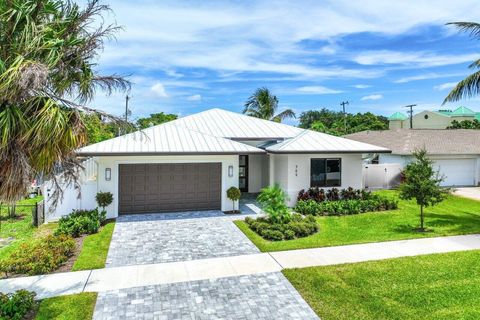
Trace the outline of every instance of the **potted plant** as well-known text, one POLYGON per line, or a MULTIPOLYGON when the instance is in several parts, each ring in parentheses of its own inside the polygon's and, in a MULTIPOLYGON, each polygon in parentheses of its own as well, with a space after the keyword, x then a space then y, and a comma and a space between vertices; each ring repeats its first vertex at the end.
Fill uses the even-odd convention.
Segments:
POLYGON ((227 196, 233 203, 233 213, 237 213, 241 212, 239 210, 235 210, 235 202, 239 200, 241 196, 241 192, 239 188, 232 186, 227 191, 227 196))

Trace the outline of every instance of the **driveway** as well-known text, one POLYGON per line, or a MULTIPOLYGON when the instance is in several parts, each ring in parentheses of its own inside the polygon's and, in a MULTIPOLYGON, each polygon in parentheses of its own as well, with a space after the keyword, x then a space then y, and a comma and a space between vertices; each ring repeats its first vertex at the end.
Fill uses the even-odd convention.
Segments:
POLYGON ((462 188, 455 188, 454 193, 456 195, 468 198, 475 200, 479 200, 480 202, 480 187, 464 187, 462 188))
POLYGON ((210 320, 215 319, 248 320, 252 319, 265 320, 302 320, 319 319, 316 315, 284 276, 279 272, 271 273, 205 280, 187 282, 125 289, 99 293, 93 319, 109 320, 120 319, 151 319, 172 320, 187 319, 210 320))
POLYGON ((225 215, 220 211, 201 211, 197 212, 170 213, 160 214, 141 214, 120 216, 117 220, 107 258, 106 267, 113 267, 131 265, 161 263, 250 254, 259 252, 255 245, 232 223, 233 218, 225 215))

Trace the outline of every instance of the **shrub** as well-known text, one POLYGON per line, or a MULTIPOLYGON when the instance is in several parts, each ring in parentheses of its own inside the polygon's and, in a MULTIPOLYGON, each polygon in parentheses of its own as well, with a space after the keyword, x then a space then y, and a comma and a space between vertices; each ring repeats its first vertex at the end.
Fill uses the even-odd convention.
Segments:
POLYGON ((372 192, 364 190, 356 189, 349 187, 345 189, 339 190, 335 188, 326 191, 317 187, 313 187, 306 190, 301 190, 298 195, 297 201, 302 201, 313 200, 316 202, 330 201, 347 200, 366 200, 370 198, 372 192))
POLYGON ((227 195, 228 199, 232 200, 233 204, 233 208, 235 212, 235 202, 239 200, 241 196, 241 192, 239 188, 232 186, 227 191, 227 195))
POLYGON ((59 220, 57 229, 55 231, 55 235, 69 235, 73 237, 78 237, 83 234, 92 234, 97 233, 102 223, 105 219, 104 211, 99 213, 97 208, 93 210, 75 210, 67 216, 63 217, 59 220))
POLYGON ((102 207, 103 211, 105 211, 105 207, 109 206, 113 201, 113 194, 109 192, 98 192, 96 195, 96 201, 99 207, 102 207))
POLYGON ((253 219, 248 217, 244 220, 249 226, 251 230, 252 230, 261 236, 265 239, 274 241, 287 240, 308 236, 314 233, 318 232, 319 228, 315 218, 311 216, 304 217, 299 214, 293 214, 289 223, 278 223, 274 222, 269 218, 262 218, 253 219))
POLYGON ((398 209, 398 201, 385 197, 369 193, 368 196, 363 199, 342 200, 317 202, 313 200, 304 200, 298 201, 294 211, 304 215, 350 215, 374 211, 380 211, 398 209))
POLYGON ((291 220, 291 215, 286 204, 287 197, 284 191, 277 185, 262 189, 260 194, 257 199, 261 205, 264 212, 268 215, 272 222, 279 223, 286 223, 291 220))
POLYGON ((0 270, 6 274, 22 274, 33 275, 49 273, 55 270, 68 260, 69 257, 73 254, 76 245, 74 240, 70 237, 65 235, 56 236, 50 235, 34 242, 26 243, 23 244, 7 258, 0 262, 0 270))
POLYGON ((19 320, 24 319, 25 315, 32 310, 35 305, 34 298, 36 294, 23 289, 17 291, 14 293, 5 294, 0 292, 0 319, 11 320, 19 320))

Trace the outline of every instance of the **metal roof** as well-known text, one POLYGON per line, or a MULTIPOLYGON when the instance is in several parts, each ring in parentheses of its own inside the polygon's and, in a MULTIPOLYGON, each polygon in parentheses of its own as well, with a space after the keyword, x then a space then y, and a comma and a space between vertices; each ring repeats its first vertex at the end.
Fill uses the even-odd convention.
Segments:
POLYGON ((463 106, 460 106, 460 107, 453 111, 450 115, 455 117, 456 116, 475 116, 475 112, 468 108, 463 106))
POLYGON ((193 130, 213 136, 233 139, 237 140, 260 139, 269 139, 288 138, 293 137, 301 133, 303 129, 276 122, 261 119, 233 112, 216 108, 174 120, 172 124, 193 130))
POLYGON ((399 129, 395 130, 373 131, 365 131, 347 135, 346 138, 362 142, 370 143, 388 148, 392 150, 392 154, 409 155, 417 149, 425 148, 429 154, 440 155, 476 155, 480 154, 480 130, 466 129, 457 129, 453 130, 445 129, 399 129))
POLYGON ((278 153, 390 153, 389 149, 372 145, 327 134, 308 130, 304 130, 302 133, 295 137, 266 148, 267 152, 278 153))
POLYGON ((402 120, 402 121, 407 119, 408 117, 402 113, 400 112, 395 112, 395 113, 391 115, 391 116, 387 119, 391 121, 394 120, 402 120))
POLYGON ((228 139, 208 135, 203 133, 173 125, 173 122, 167 123, 94 144, 82 148, 77 151, 77 155, 133 155, 140 154, 144 155, 167 154, 226 154, 249 153, 264 153, 264 150, 228 139))

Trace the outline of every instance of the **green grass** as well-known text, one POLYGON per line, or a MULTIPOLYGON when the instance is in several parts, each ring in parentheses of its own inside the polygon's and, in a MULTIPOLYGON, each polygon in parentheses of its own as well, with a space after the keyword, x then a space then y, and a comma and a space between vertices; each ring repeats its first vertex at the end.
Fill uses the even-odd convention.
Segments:
POLYGON ((72 271, 85 270, 93 269, 104 268, 112 235, 115 223, 111 222, 105 225, 97 234, 87 236, 84 240, 82 249, 79 255, 72 268, 72 271))
MULTIPOLYGON (((36 229, 32 224, 32 216, 30 207, 17 207, 17 217, 14 219, 10 219, 6 217, 6 209, 3 205, 2 211, 2 216, 0 219, 1 224, 0 227, 0 238, 14 238, 14 240, 7 246, 0 248, 0 259, 4 258, 7 256, 21 244, 49 233, 56 227, 56 224, 46 224, 36 229)), ((18 205, 32 205, 41 200, 43 197, 35 197, 37 198, 20 201, 19 200, 18 205)))
POLYGON ((97 296, 97 293, 82 293, 78 294, 57 297, 46 299, 41 301, 35 320, 91 320, 92 318, 97 296))
POLYGON ((440 254, 334 266, 283 270, 285 275, 322 320, 363 319, 480 319, 480 251, 470 251, 444 254, 440 254))
MULTIPOLYGON (((412 201, 399 200, 399 209, 390 211, 367 213, 349 216, 332 217, 318 217, 317 220, 320 227, 320 232, 309 237, 285 241, 273 242, 265 240, 250 229, 244 221, 236 221, 235 223, 260 250, 265 252, 340 245, 405 239, 465 234, 480 233, 480 202, 452 195, 439 205, 426 209, 426 224, 431 232, 421 233, 412 230, 419 224, 419 207, 412 201)), ((377 193, 391 197, 397 197, 397 191, 380 191, 377 193)))

